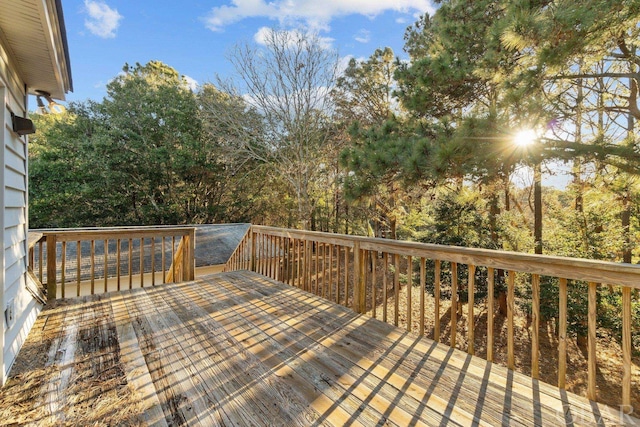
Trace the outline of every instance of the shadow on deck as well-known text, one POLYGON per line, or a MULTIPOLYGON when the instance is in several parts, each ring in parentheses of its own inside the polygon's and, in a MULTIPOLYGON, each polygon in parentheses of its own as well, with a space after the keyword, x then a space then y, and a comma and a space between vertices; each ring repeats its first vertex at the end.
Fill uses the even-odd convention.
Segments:
POLYGON ((173 284, 53 302, 41 313, 13 369, 9 383, 0 392, 0 423, 51 425, 65 424, 236 425, 528 425, 640 425, 639 421, 617 411, 425 338, 419 338, 401 329, 355 313, 346 308, 252 272, 242 271, 205 276, 191 283, 173 284))

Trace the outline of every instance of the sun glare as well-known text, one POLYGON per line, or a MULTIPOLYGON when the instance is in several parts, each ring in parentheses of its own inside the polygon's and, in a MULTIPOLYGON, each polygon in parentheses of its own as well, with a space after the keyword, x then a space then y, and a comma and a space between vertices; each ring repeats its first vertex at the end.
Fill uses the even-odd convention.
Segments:
POLYGON ((521 130, 515 134, 514 141, 518 146, 525 147, 532 145, 537 139, 537 135, 535 131, 531 129, 525 129, 521 130))

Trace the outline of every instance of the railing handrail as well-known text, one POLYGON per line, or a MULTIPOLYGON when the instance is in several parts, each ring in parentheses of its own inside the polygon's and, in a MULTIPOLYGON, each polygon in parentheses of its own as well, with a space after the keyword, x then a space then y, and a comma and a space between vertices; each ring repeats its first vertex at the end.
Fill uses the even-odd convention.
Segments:
POLYGON ((174 227, 162 226, 158 227, 154 226, 146 226, 142 227, 117 227, 95 228, 46 229, 32 230, 29 232, 37 232, 42 234, 44 238, 51 235, 56 235, 58 242, 83 240, 92 239, 98 240, 103 239, 112 239, 120 237, 133 238, 152 237, 163 237, 178 235, 180 234, 185 235, 195 231, 195 227, 182 226, 178 227, 174 227))
POLYGON ((535 274, 606 284, 624 285, 640 290, 640 265, 548 255, 543 255, 497 250, 451 246, 350 235, 328 233, 324 232, 286 229, 266 226, 251 225, 253 232, 261 232, 280 237, 314 240, 323 243, 331 243, 353 248, 355 242, 359 242, 360 249, 437 259, 444 261, 475 265, 535 274))

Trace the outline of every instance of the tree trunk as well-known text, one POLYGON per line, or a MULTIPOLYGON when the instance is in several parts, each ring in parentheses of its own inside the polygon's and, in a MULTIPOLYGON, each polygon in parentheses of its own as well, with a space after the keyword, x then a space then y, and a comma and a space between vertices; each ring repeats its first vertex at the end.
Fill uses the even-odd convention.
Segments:
POLYGON ((543 254, 542 233, 542 199, 541 176, 541 165, 539 159, 534 166, 534 243, 535 245, 534 250, 535 254, 543 254))
POLYGON ((621 219, 623 231, 624 238, 623 261, 625 263, 631 263, 632 261, 631 234, 630 229, 631 207, 631 203, 629 203, 629 192, 627 188, 623 195, 623 209, 621 215, 621 219))

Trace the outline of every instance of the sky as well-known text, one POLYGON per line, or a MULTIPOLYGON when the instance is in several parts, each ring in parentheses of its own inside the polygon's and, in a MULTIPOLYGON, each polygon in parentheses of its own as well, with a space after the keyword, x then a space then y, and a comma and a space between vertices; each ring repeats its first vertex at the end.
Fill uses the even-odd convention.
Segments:
POLYGON ((120 72, 125 64, 146 63, 151 60, 159 60, 174 68, 194 85, 215 81, 217 75, 224 78, 233 76, 233 69, 226 57, 238 42, 259 42, 265 28, 315 32, 346 61, 350 58, 367 58, 378 48, 390 46, 399 57, 406 57, 402 49, 404 30, 426 12, 434 13, 432 0, 184 0, 176 1, 152 0, 62 0, 69 47, 74 90, 67 95, 67 101, 101 100, 106 94, 105 85, 120 72))
MULTIPOLYGON (((101 101, 106 94, 106 84, 121 72, 124 64, 146 63, 152 60, 159 60, 172 67, 187 78, 194 88, 199 84, 216 81, 216 75, 224 79, 233 76, 234 71, 226 56, 238 42, 260 42, 260 36, 268 28, 314 32, 339 54, 344 64, 351 58, 364 59, 372 55, 377 48, 391 47, 398 57, 405 59, 403 36, 407 27, 415 23, 423 13, 434 14, 435 8, 432 0, 181 0, 177 1, 157 0, 62 0, 69 49, 74 91, 66 95, 66 102, 92 100, 101 101)), ((567 180, 561 172, 560 176, 545 174, 543 184, 563 188, 567 180)), ((526 181, 532 177, 530 171, 524 170, 515 175, 515 179, 526 181)), ((553 169, 562 170, 560 166, 554 165, 553 169)))

